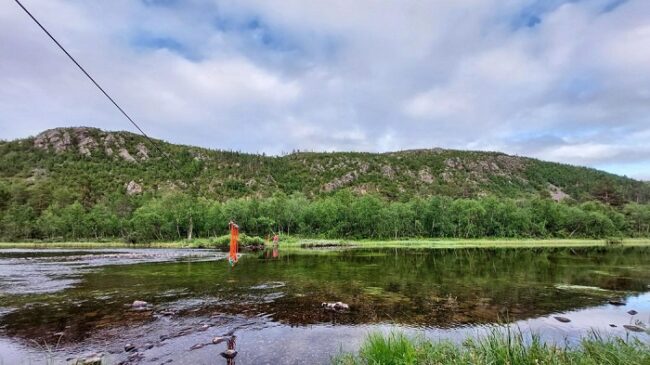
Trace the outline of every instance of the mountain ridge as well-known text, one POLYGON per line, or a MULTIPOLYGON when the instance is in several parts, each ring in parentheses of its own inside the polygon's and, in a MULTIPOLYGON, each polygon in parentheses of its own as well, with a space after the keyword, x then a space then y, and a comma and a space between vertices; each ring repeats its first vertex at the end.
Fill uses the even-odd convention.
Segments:
POLYGON ((79 180, 100 180, 88 187, 97 195, 104 195, 109 192, 128 192, 126 187, 131 183, 141 187, 141 192, 156 192, 168 190, 193 190, 193 194, 219 200, 242 197, 263 197, 278 192, 289 194, 299 192, 311 198, 346 189, 357 195, 373 194, 392 200, 439 195, 458 197, 506 196, 511 197, 540 196, 557 200, 574 199, 579 201, 597 199, 609 204, 619 204, 630 201, 647 202, 650 195, 648 183, 590 168, 551 162, 497 152, 455 150, 438 148, 382 152, 312 152, 296 151, 279 157, 175 144, 157 139, 152 139, 178 166, 171 166, 143 136, 124 131, 109 131, 88 127, 60 127, 46 130, 35 136, 0 143, 0 181, 22 182, 30 186, 41 184, 50 179, 50 183, 79 186, 79 180), (93 177, 91 173, 99 168, 112 174, 98 173, 93 177))

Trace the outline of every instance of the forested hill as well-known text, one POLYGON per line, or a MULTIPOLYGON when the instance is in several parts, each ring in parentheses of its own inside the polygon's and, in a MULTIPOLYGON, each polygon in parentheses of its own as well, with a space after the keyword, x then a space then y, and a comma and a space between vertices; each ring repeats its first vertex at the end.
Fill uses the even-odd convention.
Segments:
POLYGON ((492 152, 477 152, 439 149, 413 150, 385 153, 325 153, 299 152, 277 157, 207 149, 157 141, 159 146, 175 163, 170 163, 142 136, 127 132, 108 132, 93 128, 79 127, 47 130, 34 137, 0 143, 0 193, 5 205, 12 200, 24 200, 36 209, 43 209, 55 201, 80 201, 89 206, 110 196, 131 195, 154 195, 180 191, 218 201, 242 197, 268 197, 279 191, 288 194, 300 192, 310 199, 344 190, 360 195, 372 194, 391 200, 405 201, 415 197, 440 196, 475 198, 489 196, 517 198, 539 196, 557 200, 570 199, 577 201, 598 200, 611 205, 621 205, 627 202, 647 202, 650 197, 650 185, 646 183, 592 169, 542 161, 492 152))

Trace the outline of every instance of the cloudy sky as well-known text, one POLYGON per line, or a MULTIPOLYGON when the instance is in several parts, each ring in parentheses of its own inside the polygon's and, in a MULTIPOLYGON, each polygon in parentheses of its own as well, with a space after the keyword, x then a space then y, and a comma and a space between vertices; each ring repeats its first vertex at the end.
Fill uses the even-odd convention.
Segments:
MULTIPOLYGON (((650 1, 646 0, 430 0, 276 0, 21 0, 144 128, 150 135, 176 143, 277 154, 297 149, 321 151, 344 150, 377 151, 436 147, 498 151, 599 168, 642 179, 650 179, 650 1)), ((134 129, 11 0, 0 2, 0 140, 25 137, 56 126, 94 126, 110 130, 134 129)))

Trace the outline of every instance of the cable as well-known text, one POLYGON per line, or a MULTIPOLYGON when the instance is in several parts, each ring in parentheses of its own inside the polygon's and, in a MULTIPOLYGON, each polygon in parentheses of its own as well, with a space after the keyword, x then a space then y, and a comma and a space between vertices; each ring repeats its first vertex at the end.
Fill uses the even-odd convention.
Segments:
POLYGON ((68 57, 92 82, 110 101, 137 129, 155 148, 158 152, 166 158, 173 164, 175 164, 169 157, 169 156, 162 151, 154 140, 147 135, 134 120, 130 117, 98 83, 77 61, 55 38, 32 14, 19 0, 14 0, 47 35, 68 57))

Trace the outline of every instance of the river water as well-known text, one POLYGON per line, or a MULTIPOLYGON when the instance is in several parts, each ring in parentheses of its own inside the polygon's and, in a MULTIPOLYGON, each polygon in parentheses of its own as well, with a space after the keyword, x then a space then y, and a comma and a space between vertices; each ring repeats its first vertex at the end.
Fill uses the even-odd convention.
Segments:
POLYGON ((336 250, 279 249, 244 254, 235 268, 230 267, 223 253, 207 250, 149 249, 49 250, 0 249, 0 364, 68 363, 100 353, 105 364, 123 363, 222 364, 227 362, 220 355, 227 343, 211 344, 214 337, 234 338, 238 364, 326 364, 339 352, 356 350, 368 332, 398 330, 417 335, 460 342, 468 336, 478 336, 506 324, 518 331, 535 332, 547 341, 570 345, 591 332, 650 342, 649 331, 632 332, 623 325, 646 329, 650 321, 650 248, 639 247, 531 249, 386 249, 352 248, 336 250), (336 312, 322 308, 321 303, 339 301, 350 304, 350 311, 336 312), (130 305, 136 300, 149 302, 148 307, 135 309, 130 305), (624 305, 609 304, 612 298, 623 299, 624 305), (125 344, 132 344, 137 350, 125 352, 125 344), (569 318, 568 324, 557 320, 556 316, 569 318))

